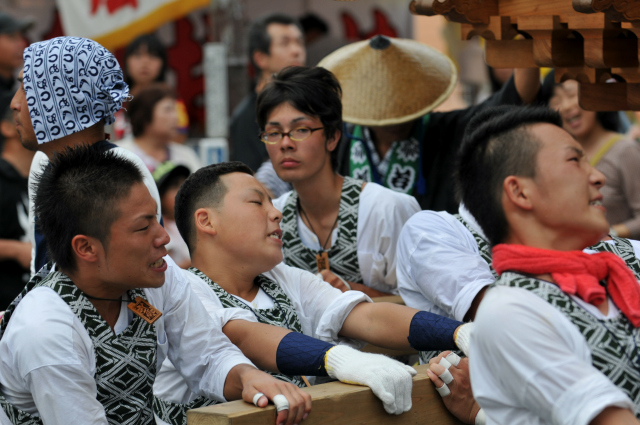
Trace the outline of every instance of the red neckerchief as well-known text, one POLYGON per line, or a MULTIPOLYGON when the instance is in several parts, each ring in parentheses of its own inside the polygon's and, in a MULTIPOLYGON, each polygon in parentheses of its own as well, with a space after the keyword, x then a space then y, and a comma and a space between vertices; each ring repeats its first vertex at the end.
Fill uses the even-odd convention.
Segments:
POLYGON ((640 326, 640 286, 634 274, 619 257, 611 253, 605 253, 587 254, 581 251, 559 251, 543 249, 511 244, 498 244, 493 249, 493 266, 497 273, 501 274, 505 271, 512 271, 535 275, 550 274, 555 282, 564 293, 574 295, 591 304, 598 305, 605 301, 607 292, 599 282, 606 279, 608 292, 615 304, 636 328, 640 326))

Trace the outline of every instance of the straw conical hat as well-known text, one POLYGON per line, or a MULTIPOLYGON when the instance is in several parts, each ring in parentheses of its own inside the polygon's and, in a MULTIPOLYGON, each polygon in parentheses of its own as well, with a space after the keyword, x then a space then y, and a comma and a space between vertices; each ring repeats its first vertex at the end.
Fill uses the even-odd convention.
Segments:
POLYGON ((343 47, 325 57, 318 65, 330 70, 340 82, 342 88, 343 120, 350 123, 371 126, 385 126, 403 123, 419 118, 435 108, 449 96, 455 85, 457 78, 457 71, 452 61, 446 56, 433 48, 412 40, 377 36, 369 40, 361 41, 343 47))

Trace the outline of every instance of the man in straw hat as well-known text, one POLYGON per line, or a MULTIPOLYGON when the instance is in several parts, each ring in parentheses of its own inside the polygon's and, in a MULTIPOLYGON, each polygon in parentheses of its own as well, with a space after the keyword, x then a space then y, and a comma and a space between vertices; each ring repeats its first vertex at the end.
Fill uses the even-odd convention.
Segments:
POLYGON ((341 87, 334 76, 324 68, 289 67, 280 72, 258 97, 258 122, 263 131, 261 138, 266 145, 273 165, 280 178, 292 184, 294 189, 275 200, 274 204, 282 213, 284 261, 289 265, 322 274, 325 280, 341 290, 358 289, 372 296, 382 296, 397 292, 395 274, 397 237, 405 221, 420 208, 414 197, 337 173, 337 151, 342 131, 341 87))
POLYGON ((605 184, 605 177, 589 164, 582 148, 562 127, 560 115, 546 108, 503 108, 481 112, 470 124, 462 146, 457 170, 462 200, 477 220, 492 245, 493 267, 500 276, 492 288, 488 290, 476 314, 476 327, 471 347, 470 368, 473 391, 491 423, 636 423, 640 414, 640 354, 636 345, 640 334, 640 288, 636 276, 619 257, 610 253, 586 254, 580 251, 604 238, 609 230, 599 189, 605 184))
POLYGON ((376 36, 372 39, 350 44, 325 57, 318 65, 332 71, 342 86, 343 119, 348 125, 344 135, 348 138, 338 147, 339 173, 379 184, 400 192, 414 195, 423 209, 457 212, 458 204, 455 198, 451 177, 454 156, 460 144, 465 126, 471 117, 484 107, 491 105, 528 103, 535 99, 540 85, 538 69, 516 70, 515 76, 496 94, 480 105, 461 110, 442 113, 430 112, 449 96, 456 84, 457 74, 455 66, 450 59, 433 48, 412 40, 376 36))
POLYGON ((211 318, 176 265, 166 255, 167 234, 156 218, 157 205, 144 184, 139 167, 113 150, 105 151, 95 144, 76 147, 54 155, 40 178, 34 201, 39 226, 46 237, 52 261, 39 271, 7 310, 0 325, 0 378, 2 390, 0 397, 0 424, 154 424, 152 391, 157 371, 165 358, 170 358, 195 392, 217 400, 242 398, 264 407, 269 397, 278 408, 277 423, 298 424, 311 409, 311 397, 294 386, 275 379, 257 369, 222 333, 221 326, 211 318))
MULTIPOLYGON (((106 151, 111 149, 137 164, 143 176, 144 182, 157 204, 157 219, 161 220, 160 200, 155 182, 144 163, 134 154, 109 142, 103 126, 113 122, 114 116, 128 96, 128 88, 117 60, 110 52, 94 41, 75 37, 61 37, 33 44, 24 50, 24 67, 19 76, 20 87, 11 103, 18 133, 23 147, 37 152, 32 162, 28 186, 32 190, 36 182, 34 178, 47 164, 54 152, 62 152, 65 148, 86 144, 96 144, 106 151)), ((31 266, 32 275, 47 262, 46 242, 35 225, 36 218, 33 213, 32 196, 30 196, 29 220, 32 231, 30 235, 33 248, 31 266)))

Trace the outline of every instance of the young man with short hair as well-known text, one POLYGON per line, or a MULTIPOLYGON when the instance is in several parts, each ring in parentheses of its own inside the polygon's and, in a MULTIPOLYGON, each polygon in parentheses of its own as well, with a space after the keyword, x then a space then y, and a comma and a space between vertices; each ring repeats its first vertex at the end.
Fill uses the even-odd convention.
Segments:
POLYGON ((478 310, 470 360, 470 368, 474 394, 491 423, 639 423, 636 417, 640 409, 640 356, 636 342, 640 335, 640 287, 635 276, 620 258, 610 253, 585 254, 582 250, 598 242, 609 230, 598 189, 605 183, 604 176, 589 164, 579 144, 564 130, 559 115, 545 108, 504 108, 479 114, 471 123, 463 145, 457 170, 463 202, 476 219, 493 247, 493 266, 500 277, 486 294, 478 310))
POLYGON ((64 423, 101 424, 154 424, 152 387, 158 370, 164 358, 170 358, 195 392, 219 400, 244 398, 245 402, 260 398, 259 393, 272 399, 280 394, 288 400, 289 413, 279 413, 277 422, 299 423, 310 408, 310 397, 291 385, 274 379, 256 369, 222 333, 219 326, 211 319, 175 265, 165 261, 168 236, 156 218, 156 203, 145 186, 137 165, 112 151, 105 152, 98 146, 75 147, 55 156, 40 178, 34 201, 39 226, 45 236, 52 261, 40 270, 6 312, 0 326, 0 383, 2 387, 0 424, 64 423))
POLYGON ((402 225, 421 208, 412 196, 394 191, 377 184, 339 175, 337 171, 337 149, 341 138, 342 124, 341 86, 331 72, 323 68, 290 67, 280 72, 258 97, 258 121, 263 131, 261 135, 278 176, 293 185, 294 190, 275 200, 274 204, 283 214, 282 220, 284 260, 288 265, 323 274, 324 280, 344 291, 351 289, 362 291, 373 297, 397 294, 396 271, 396 244, 402 225))
MULTIPOLYGON (((47 165, 54 152, 62 152, 65 148, 88 144, 96 144, 106 151, 111 149, 137 164, 143 176, 145 185, 157 204, 157 219, 161 220, 160 201, 155 181, 140 158, 134 154, 109 142, 103 126, 113 122, 115 114, 129 96, 128 85, 124 82, 122 72, 115 57, 107 50, 93 40, 75 37, 60 37, 35 43, 23 51, 24 67, 19 76, 20 86, 11 103, 20 140, 24 147, 36 152, 32 162, 29 178, 30 192, 36 183, 35 178, 47 165)), ((32 246, 31 275, 35 274, 46 262, 46 242, 35 225, 36 218, 33 214, 32 194, 29 198, 29 222, 32 230, 30 234, 32 246)))
MULTIPOLYGON (((311 352, 324 361, 313 375, 329 375, 340 380, 368 385, 383 402, 387 412, 399 414, 409 409, 412 401, 403 380, 410 377, 412 369, 386 358, 349 349, 345 344, 361 347, 362 341, 394 349, 450 347, 462 346, 469 330, 468 324, 461 328, 459 322, 394 304, 374 303, 361 291, 340 292, 309 272, 282 264, 282 232, 279 225, 282 215, 273 205, 264 187, 254 178, 251 169, 237 162, 208 166, 191 175, 180 189, 176 198, 176 223, 192 255, 191 285, 211 315, 236 314, 241 319, 280 327, 284 337, 274 334, 274 341, 259 344, 247 338, 237 338, 228 327, 236 326, 236 320, 227 323, 223 331, 253 360, 257 351, 265 352, 277 346, 277 357, 289 350, 297 352, 298 366, 285 369, 278 365, 281 378, 302 385, 300 375, 311 352), (301 333, 329 342, 342 344, 335 346, 300 342, 301 333)), ((165 362, 156 385, 156 394, 162 414, 176 408, 175 404, 194 400, 179 373, 165 362)), ((267 362, 264 367, 273 370, 272 362, 267 362)))

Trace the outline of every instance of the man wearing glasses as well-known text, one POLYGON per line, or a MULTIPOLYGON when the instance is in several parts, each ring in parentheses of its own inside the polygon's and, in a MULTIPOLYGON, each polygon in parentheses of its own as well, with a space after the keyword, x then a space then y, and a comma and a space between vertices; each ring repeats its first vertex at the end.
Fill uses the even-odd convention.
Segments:
POLYGON ((370 183, 337 174, 337 148, 341 137, 342 119, 341 88, 332 73, 322 68, 291 67, 281 71, 259 95, 257 105, 258 124, 263 130, 260 136, 266 147, 275 170, 280 178, 293 185, 294 190, 274 200, 274 204, 283 214, 282 224, 284 260, 286 264, 322 274, 323 279, 342 291, 352 289, 362 291, 372 297, 397 294, 396 273, 396 242, 402 226, 420 208, 415 198, 385 188, 375 183, 370 183))

